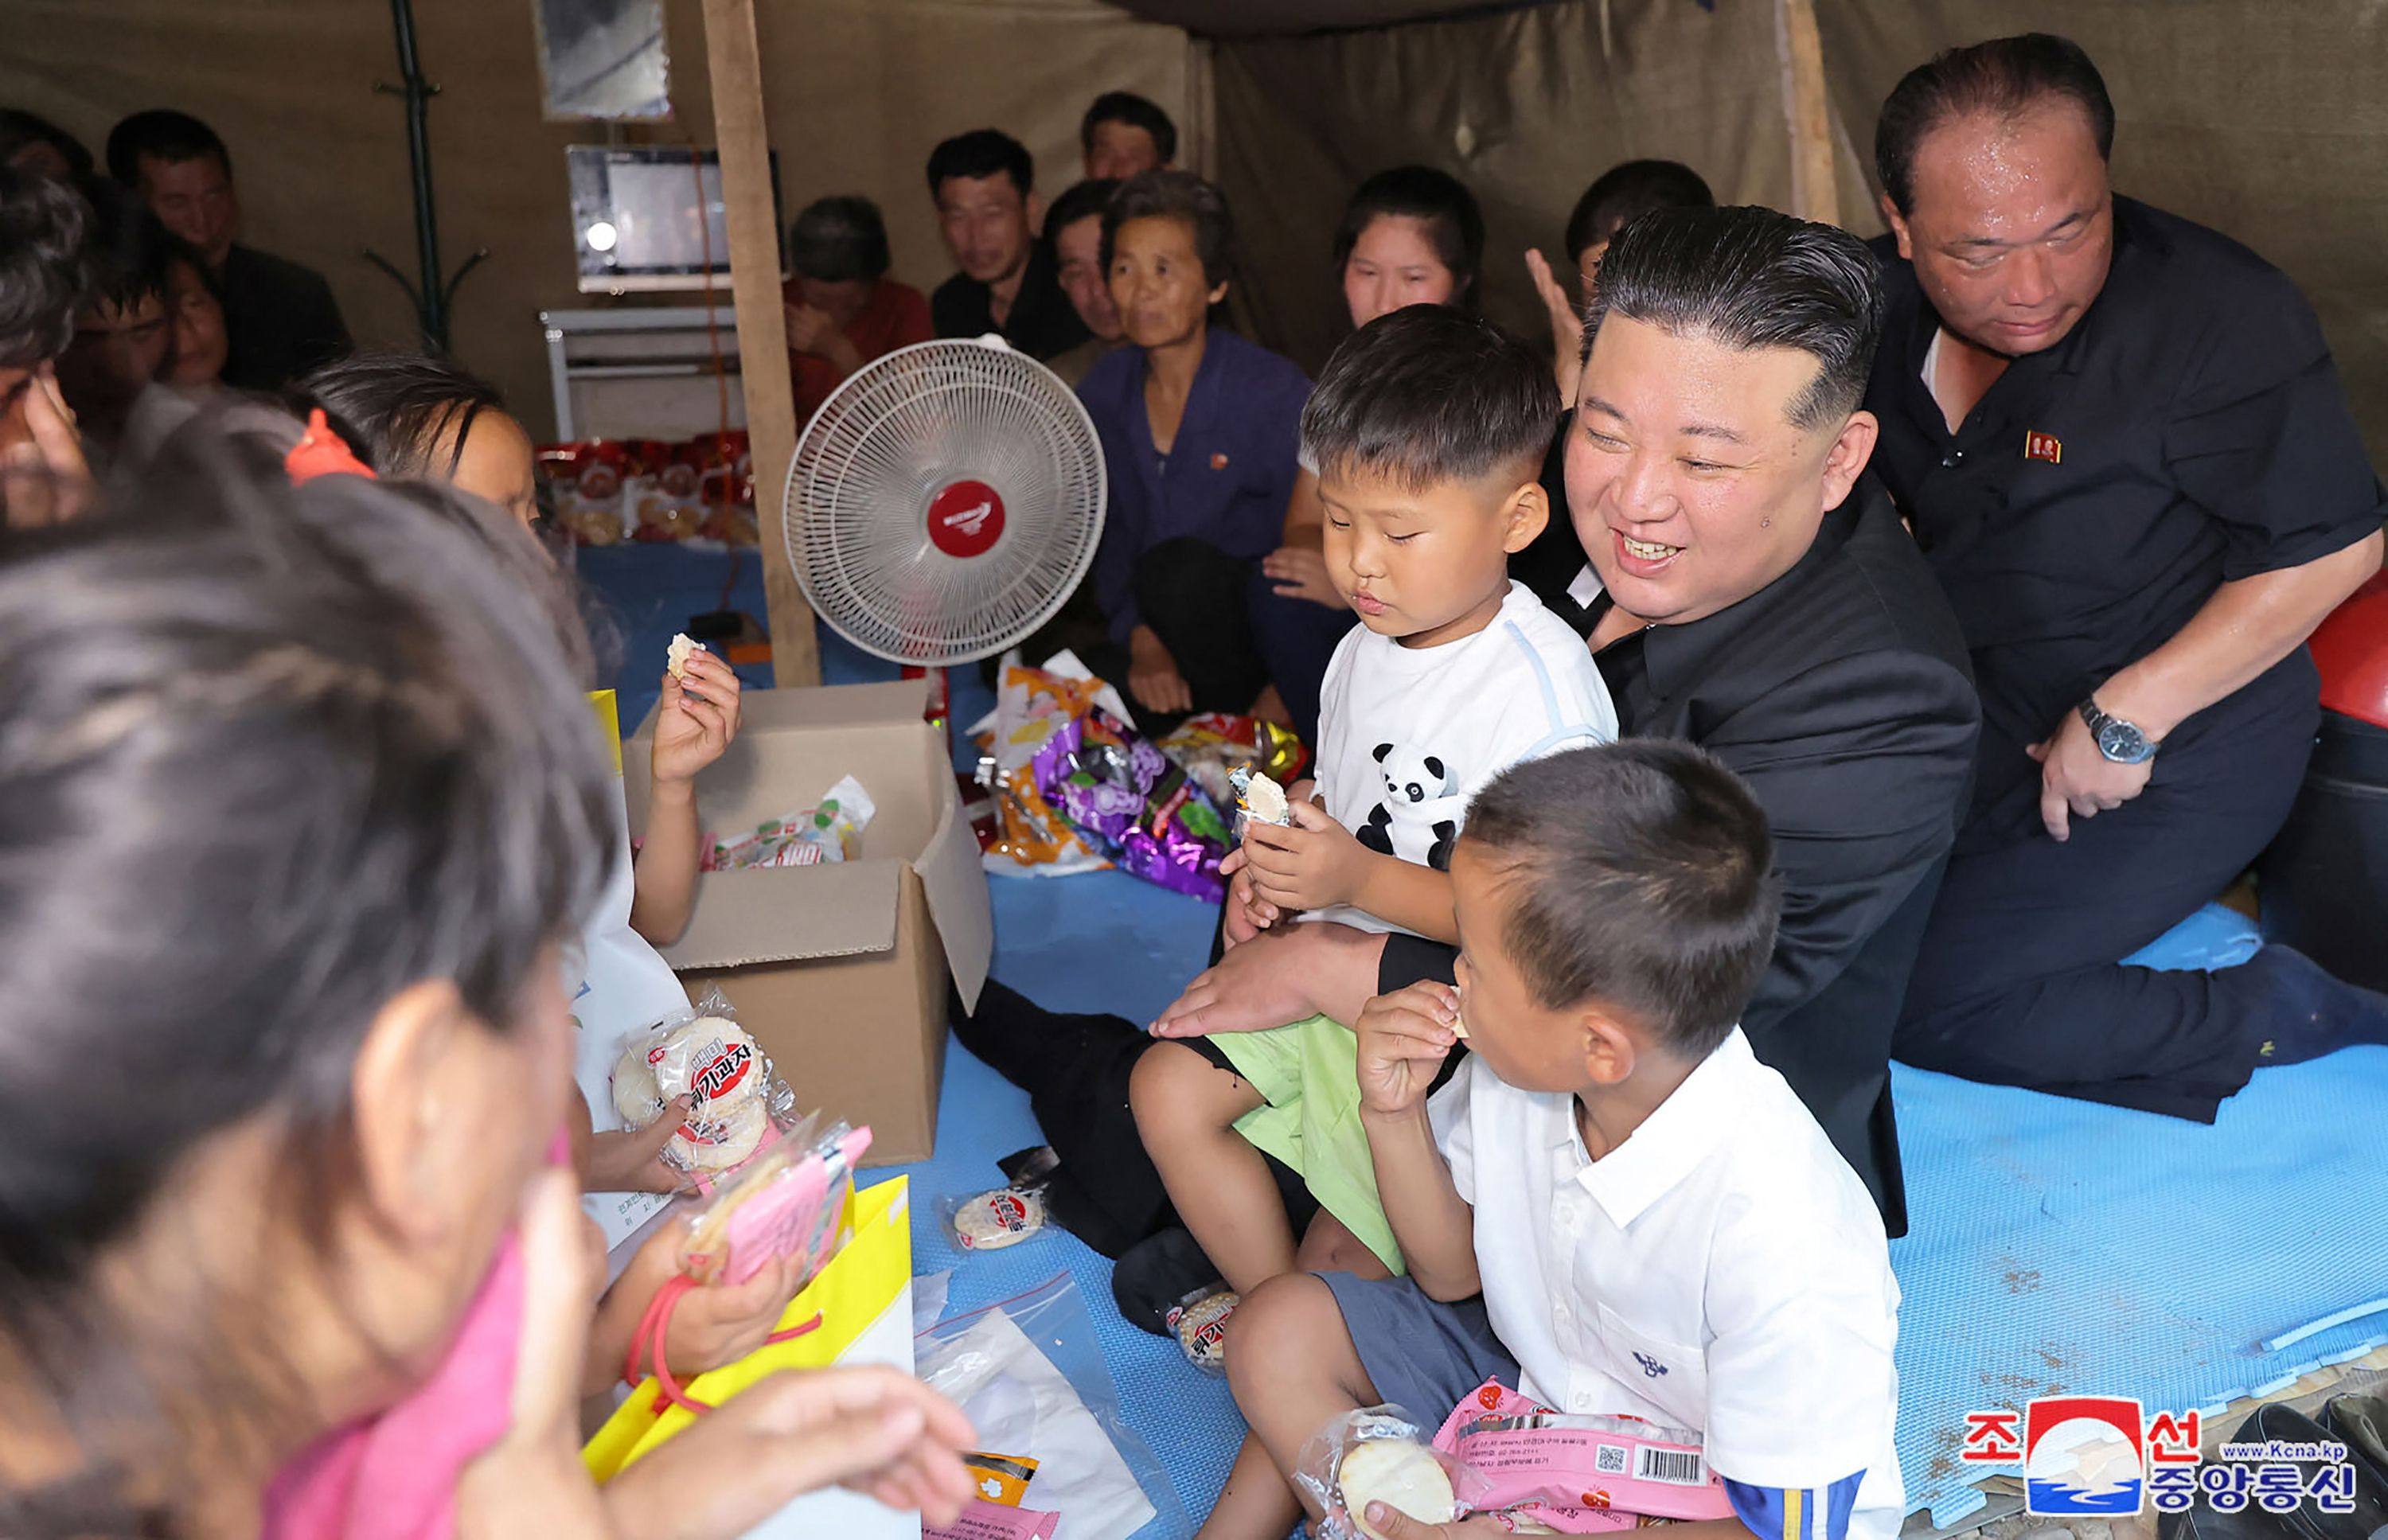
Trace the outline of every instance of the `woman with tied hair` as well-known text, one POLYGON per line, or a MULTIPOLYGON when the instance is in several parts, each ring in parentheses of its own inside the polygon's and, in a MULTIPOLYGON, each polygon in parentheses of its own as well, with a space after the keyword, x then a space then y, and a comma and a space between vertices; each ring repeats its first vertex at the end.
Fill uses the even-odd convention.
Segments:
POLYGON ((412 1515, 460 1535, 734 1536, 809 1488, 836 1481, 949 1520, 966 1496, 968 1426, 949 1406, 893 1370, 778 1376, 733 1400, 599 1492, 577 1457, 578 1377, 598 1278, 569 1173, 554 1167, 572 1089, 560 942, 577 932, 613 853, 602 745, 552 622, 459 521, 491 517, 434 490, 326 473, 293 488, 273 445, 197 423, 114 486, 99 517, 28 538, 0 569, 0 1532, 13 1536, 336 1534, 354 1511, 412 1515), (400 1427, 439 1436, 379 1448, 400 1427))

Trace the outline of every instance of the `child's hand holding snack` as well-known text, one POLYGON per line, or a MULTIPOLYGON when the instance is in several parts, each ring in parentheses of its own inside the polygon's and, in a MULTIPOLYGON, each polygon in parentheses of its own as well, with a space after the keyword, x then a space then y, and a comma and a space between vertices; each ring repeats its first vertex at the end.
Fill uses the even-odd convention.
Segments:
MULTIPOLYGON (((665 1352, 674 1376, 682 1381, 740 1359, 762 1346, 801 1283, 801 1257, 778 1256, 743 1283, 719 1282, 696 1286, 681 1297, 670 1317, 665 1352)), ((625 1373, 628 1349, 650 1300, 680 1269, 680 1256, 689 1241, 691 1221, 681 1217, 660 1226, 641 1245, 624 1272, 600 1302, 584 1373, 583 1395, 598 1394, 625 1373)), ((653 1371, 651 1362, 638 1365, 641 1374, 653 1371)))
POLYGON ((1255 894, 1263 902, 1283 911, 1313 910, 1356 903, 1373 864, 1380 858, 1362 845, 1349 828, 1307 799, 1288 799, 1292 826, 1281 827, 1255 821, 1248 827, 1244 848, 1255 894))
POLYGON ((1440 981, 1422 980, 1391 993, 1376 996, 1367 1003, 1354 1027, 1357 1042, 1356 1073, 1364 1112, 1386 1117, 1405 1113, 1424 1101, 1442 1063, 1457 1041, 1458 1003, 1456 991, 1440 981))

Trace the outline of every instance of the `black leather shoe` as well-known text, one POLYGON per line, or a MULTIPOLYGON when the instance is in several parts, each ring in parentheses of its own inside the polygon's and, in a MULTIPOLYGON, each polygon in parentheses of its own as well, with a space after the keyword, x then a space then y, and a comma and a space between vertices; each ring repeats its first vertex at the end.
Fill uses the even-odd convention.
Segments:
POLYGON ((2388 1399, 2378 1395, 2349 1395, 2337 1396, 2326 1404, 2320 1422, 2331 1437, 2347 1445, 2351 1459, 2369 1465, 2373 1476, 2388 1486, 2388 1399))
POLYGON ((1170 1228, 1148 1238, 1123 1253, 1113 1271, 1112 1287, 1115 1302, 1124 1319, 1140 1330, 1158 1336, 1171 1336, 1167 1315, 1192 1293, 1219 1284, 1219 1274, 1190 1233, 1183 1228, 1170 1228))
MULTIPOLYGON (((2354 1509, 2346 1513, 2326 1513, 2308 1499, 2292 1512, 2278 1516, 2300 1540, 2369 1540, 2388 1526, 2388 1487, 2365 1459, 2350 1458, 2349 1466, 2355 1477, 2354 1509)), ((2277 1403, 2261 1407, 2239 1428, 2236 1442, 2259 1443, 2274 1440, 2306 1444, 2339 1441, 2314 1420, 2277 1403)), ((2301 1465, 2299 1471, 2309 1477, 2314 1466, 2301 1465)))

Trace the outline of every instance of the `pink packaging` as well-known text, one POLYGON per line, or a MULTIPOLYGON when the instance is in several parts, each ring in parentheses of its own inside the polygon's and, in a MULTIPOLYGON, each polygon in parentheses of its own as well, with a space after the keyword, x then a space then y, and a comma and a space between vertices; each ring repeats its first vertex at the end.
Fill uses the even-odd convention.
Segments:
POLYGON ((923 1527, 923 1540, 1052 1540, 1061 1515, 1007 1507, 972 1499, 954 1524, 941 1528, 923 1527))
POLYGON ((1477 1511, 1527 1517, 1561 1534, 1594 1534, 1637 1527, 1643 1519, 1707 1520, 1733 1517, 1734 1509, 1721 1482, 1705 1464, 1699 1435, 1627 1416, 1563 1415, 1490 1380, 1452 1412, 1433 1441, 1434 1447, 1452 1455, 1481 1475, 1488 1489, 1473 1505, 1477 1511))

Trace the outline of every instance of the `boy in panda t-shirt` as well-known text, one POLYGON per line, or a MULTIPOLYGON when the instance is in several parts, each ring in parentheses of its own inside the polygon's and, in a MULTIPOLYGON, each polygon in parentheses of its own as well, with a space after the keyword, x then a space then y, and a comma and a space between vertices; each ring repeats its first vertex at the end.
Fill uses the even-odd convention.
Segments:
MULTIPOLYGON (((1302 445, 1318 459, 1329 577, 1361 621, 1340 642, 1324 677, 1316 780, 1291 788, 1292 827, 1255 824, 1222 869, 1233 878, 1223 931, 1228 945, 1269 944, 1263 932, 1292 920, 1319 920, 1456 941, 1448 860, 1471 795, 1511 764, 1616 737, 1615 711, 1584 641, 1506 574, 1506 558, 1531 542, 1553 514, 1537 477, 1557 404, 1547 364, 1489 323, 1447 308, 1416 306, 1373 321, 1336 350, 1302 413, 1302 445)), ((1275 1029, 1158 1043, 1137 1063, 1130 1092, 1139 1131, 1183 1221, 1230 1286, 1241 1294, 1296 1265, 1294 1229, 1268 1156, 1297 1172, 1312 1196, 1395 1273, 1404 1267, 1377 1193, 1354 1080, 1355 1041, 1347 1026, 1318 1016, 1275 1029)))

